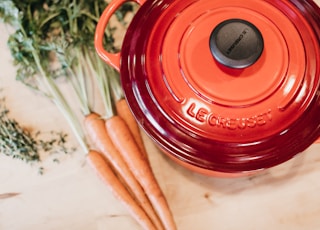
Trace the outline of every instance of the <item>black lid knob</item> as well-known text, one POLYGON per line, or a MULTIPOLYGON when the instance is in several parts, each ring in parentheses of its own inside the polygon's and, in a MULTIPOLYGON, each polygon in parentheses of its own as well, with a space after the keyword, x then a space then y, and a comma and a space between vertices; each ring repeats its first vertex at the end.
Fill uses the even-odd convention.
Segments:
POLYGON ((247 21, 240 19, 232 19, 221 22, 218 26, 217 25, 214 29, 210 37, 210 46, 211 52, 215 59, 220 63, 228 67, 233 68, 245 68, 252 65, 258 60, 262 53, 264 46, 263 38, 259 30, 251 23, 247 21))

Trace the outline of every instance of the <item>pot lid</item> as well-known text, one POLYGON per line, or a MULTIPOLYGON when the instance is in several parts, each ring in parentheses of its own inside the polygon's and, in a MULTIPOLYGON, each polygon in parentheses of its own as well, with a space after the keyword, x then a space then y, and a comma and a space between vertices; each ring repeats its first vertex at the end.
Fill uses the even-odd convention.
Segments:
POLYGON ((128 29, 121 52, 121 66, 120 70, 125 94, 133 112, 142 126, 153 139, 172 156, 186 163, 210 170, 226 172, 241 172, 270 167, 287 160, 302 151, 320 136, 319 41, 319 8, 311 1, 271 1, 250 0, 246 1, 230 0, 208 0, 159 1, 155 0, 144 3, 137 13, 128 29))

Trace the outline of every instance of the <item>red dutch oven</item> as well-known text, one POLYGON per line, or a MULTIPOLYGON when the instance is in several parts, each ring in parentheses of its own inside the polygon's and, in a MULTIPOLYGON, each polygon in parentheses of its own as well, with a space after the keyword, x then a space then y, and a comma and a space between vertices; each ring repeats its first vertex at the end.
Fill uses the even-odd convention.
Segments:
POLYGON ((247 175, 285 162, 315 143, 320 135, 320 10, 314 1, 306 0, 246 0, 134 0, 141 6, 129 26, 126 33, 120 53, 113 54, 106 51, 103 46, 104 32, 111 15, 128 0, 113 0, 104 11, 98 23, 95 40, 96 49, 101 58, 120 72, 122 84, 126 98, 133 113, 140 125, 168 156, 188 168, 204 174, 230 176, 247 175))

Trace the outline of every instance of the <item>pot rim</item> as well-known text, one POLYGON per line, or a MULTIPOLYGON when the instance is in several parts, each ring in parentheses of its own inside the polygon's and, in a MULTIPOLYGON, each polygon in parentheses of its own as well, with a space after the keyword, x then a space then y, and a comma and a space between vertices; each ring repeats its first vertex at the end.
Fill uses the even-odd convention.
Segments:
MULTIPOLYGON (((309 104, 300 117, 294 120, 290 125, 275 133, 264 137, 250 140, 246 142, 236 142, 211 139, 182 126, 165 111, 153 92, 154 88, 150 82, 147 67, 148 57, 148 49, 154 28, 166 5, 167 9, 174 1, 146 1, 137 12, 127 31, 121 52, 119 68, 123 88, 129 105, 139 124, 146 132, 169 156, 180 160, 189 165, 211 171, 216 171, 226 173, 235 173, 259 170, 277 165, 290 159, 297 154, 303 151, 318 139, 320 135, 320 123, 318 118, 320 114, 320 88, 319 83, 309 104), (202 157, 197 157, 200 150, 202 152, 202 157), (212 155, 211 159, 203 156, 205 155, 212 155)), ((317 40, 319 48, 320 34, 315 32, 319 31, 319 8, 311 1, 304 1, 292 0, 286 3, 279 1, 273 4, 292 4, 307 21, 309 30, 314 32, 313 39, 317 40)), ((319 58, 315 75, 319 78, 319 58)), ((273 1, 265 1, 271 4, 273 1)), ((187 1, 190 5, 192 1, 187 1)))

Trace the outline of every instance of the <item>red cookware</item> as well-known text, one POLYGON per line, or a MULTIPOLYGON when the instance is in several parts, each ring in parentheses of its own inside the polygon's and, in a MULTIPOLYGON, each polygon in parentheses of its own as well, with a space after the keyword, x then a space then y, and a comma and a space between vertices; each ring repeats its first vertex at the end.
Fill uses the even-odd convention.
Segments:
POLYGON ((246 0, 134 0, 141 6, 127 30, 120 53, 112 54, 103 48, 104 32, 111 15, 127 0, 113 0, 104 11, 97 26, 95 41, 97 52, 105 62, 119 71, 124 92, 131 109, 140 125, 168 156, 190 169, 209 175, 237 176, 250 174, 285 162, 306 149, 320 137, 320 9, 312 0, 246 0))

